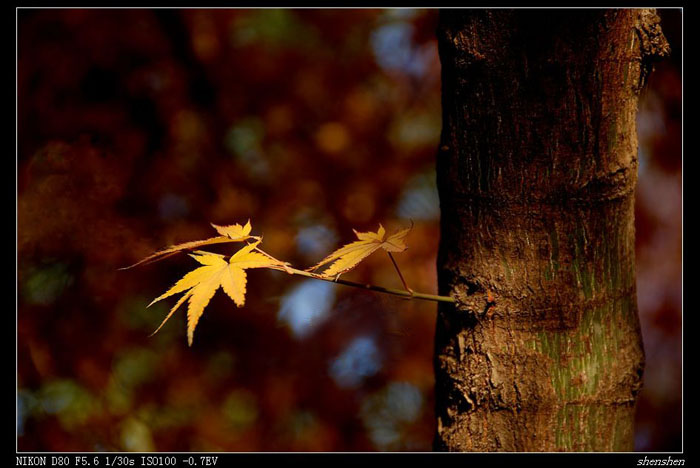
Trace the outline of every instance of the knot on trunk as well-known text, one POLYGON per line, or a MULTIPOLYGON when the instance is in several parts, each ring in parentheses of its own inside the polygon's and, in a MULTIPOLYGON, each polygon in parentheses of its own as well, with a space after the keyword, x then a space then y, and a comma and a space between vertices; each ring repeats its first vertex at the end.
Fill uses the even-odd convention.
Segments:
POLYGON ((635 30, 640 41, 641 68, 640 73, 640 77, 637 91, 643 89, 650 74, 653 70, 655 63, 660 61, 669 56, 671 52, 670 46, 662 31, 660 23, 661 19, 653 9, 646 9, 641 11, 641 16, 639 21, 635 27, 635 30))

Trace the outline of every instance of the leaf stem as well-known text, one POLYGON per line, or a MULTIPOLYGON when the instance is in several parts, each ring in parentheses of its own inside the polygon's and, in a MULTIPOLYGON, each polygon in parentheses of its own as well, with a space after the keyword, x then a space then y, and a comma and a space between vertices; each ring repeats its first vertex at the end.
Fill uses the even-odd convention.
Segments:
POLYGON ((391 260, 401 280, 406 291, 407 291, 412 294, 413 294, 413 290, 408 286, 399 268, 397 263, 394 258, 391 252, 387 251, 387 253, 391 260))

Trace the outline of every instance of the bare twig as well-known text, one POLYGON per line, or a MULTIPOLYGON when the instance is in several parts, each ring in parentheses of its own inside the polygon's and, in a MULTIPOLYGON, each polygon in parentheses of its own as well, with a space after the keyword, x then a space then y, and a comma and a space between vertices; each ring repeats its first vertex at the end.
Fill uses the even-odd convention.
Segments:
MULTIPOLYGON (((414 298, 429 301, 455 303, 454 299, 450 297, 414 292, 408 288, 399 271, 399 274, 407 290, 401 290, 389 288, 368 284, 358 283, 341 279, 339 274, 335 278, 325 277, 319 274, 296 269, 285 264, 278 267, 270 267, 279 271, 284 271, 289 274, 303 276, 311 278, 335 283, 358 288, 371 290, 377 292, 404 297, 410 299, 414 298)), ((274 258, 256 246, 255 250, 270 258, 274 258)))
MULTIPOLYGON (((288 268, 287 272, 294 275, 298 275, 358 288, 371 290, 377 292, 395 295, 411 299, 417 299, 438 302, 443 302, 454 303, 455 301, 452 297, 435 295, 416 292, 410 292, 406 290, 387 288, 375 285, 358 283, 337 278, 324 277, 318 274, 308 272, 292 268, 288 268)), ((286 271, 281 268, 280 271, 286 271)))
POLYGON ((391 252, 386 251, 391 260, 398 274, 405 289, 412 295, 413 295, 413 291, 407 284, 400 270, 396 261, 391 253, 391 252))

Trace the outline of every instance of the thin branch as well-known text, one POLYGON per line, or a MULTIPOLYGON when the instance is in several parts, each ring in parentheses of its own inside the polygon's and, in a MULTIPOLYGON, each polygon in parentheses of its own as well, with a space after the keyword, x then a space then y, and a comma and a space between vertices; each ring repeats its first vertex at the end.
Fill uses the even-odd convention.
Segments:
POLYGON ((324 277, 318 274, 308 272, 292 268, 286 268, 280 267, 278 271, 285 271, 290 274, 303 276, 311 278, 330 282, 363 289, 371 290, 377 292, 401 296, 410 299, 418 299, 439 302, 455 303, 453 297, 434 295, 416 292, 409 292, 405 290, 386 288, 369 284, 358 283, 341 279, 324 277))
POLYGON ((413 290, 408 286, 399 268, 397 263, 394 258, 391 252, 387 251, 387 253, 391 260, 402 282, 404 287, 409 293, 413 294, 413 290))
MULTIPOLYGON (((325 277, 319 274, 301 270, 292 267, 285 263, 277 267, 269 267, 279 271, 283 271, 289 274, 303 276, 311 278, 335 283, 358 288, 371 290, 377 292, 401 296, 412 300, 412 298, 437 302, 455 303, 454 299, 450 297, 414 292, 409 289, 403 290, 388 288, 369 284, 365 284, 339 279, 340 274, 334 278, 325 277)), ((274 260, 274 258, 256 246, 254 249, 264 255, 274 260)), ((399 271, 402 281, 404 279, 399 271)), ((406 285, 404 280, 404 287, 406 285)))

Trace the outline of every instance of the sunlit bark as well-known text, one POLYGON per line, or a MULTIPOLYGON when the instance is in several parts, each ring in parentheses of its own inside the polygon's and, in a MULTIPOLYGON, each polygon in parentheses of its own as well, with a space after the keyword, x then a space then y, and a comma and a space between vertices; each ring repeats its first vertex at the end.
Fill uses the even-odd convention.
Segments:
POLYGON ((638 95, 655 59, 669 53, 654 11, 638 10, 476 10, 442 11, 438 33, 443 79, 443 127, 437 165, 442 215, 442 234, 438 262, 440 294, 456 297, 458 305, 440 304, 437 322, 435 366, 436 374, 437 450, 464 451, 624 451, 634 449, 634 409, 645 363, 636 304, 634 240, 634 194, 637 177, 637 143, 635 121, 638 95), (487 308, 489 291, 495 303, 487 308))

